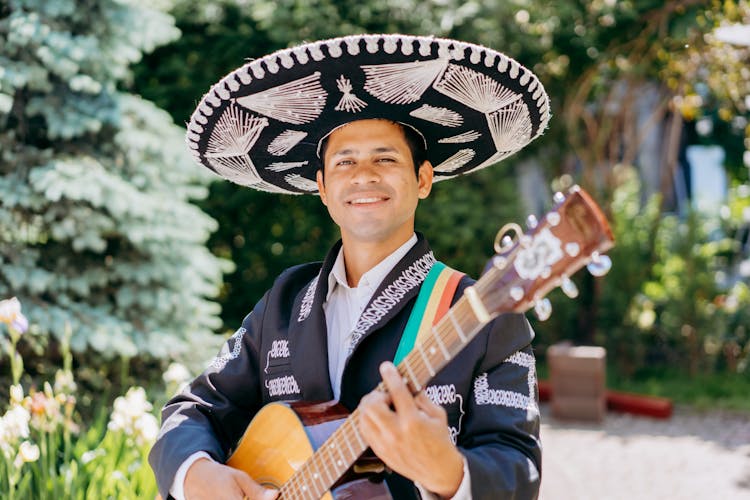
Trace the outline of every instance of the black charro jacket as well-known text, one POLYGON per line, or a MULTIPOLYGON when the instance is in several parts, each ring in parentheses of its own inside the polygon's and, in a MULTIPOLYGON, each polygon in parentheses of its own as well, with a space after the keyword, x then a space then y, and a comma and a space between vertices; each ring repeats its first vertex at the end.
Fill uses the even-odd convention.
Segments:
MULTIPOLYGON (((340 248, 340 242, 328 253, 325 262, 300 265, 284 271, 243 322, 242 327, 228 340, 213 363, 182 392, 167 403, 162 412, 162 429, 149 457, 162 496, 166 499, 178 467, 192 454, 202 450, 223 463, 256 412, 267 403, 280 400, 326 401, 333 398, 328 369, 326 320, 322 307, 327 295, 328 276, 340 248)), ((530 345, 534 333, 523 315, 505 313, 491 322, 431 381, 425 391, 437 403, 446 408, 452 437, 466 458, 470 469, 472 499, 536 499, 540 485, 541 458, 535 365, 530 345)), ((340 403, 352 411, 362 397, 380 382, 378 367, 383 360, 392 360, 424 278, 435 260, 423 235, 418 235, 418 242, 384 279, 354 328, 354 348, 347 361, 342 378, 340 403)), ((385 479, 395 499, 418 499, 418 491, 408 479, 389 473, 385 479)), ((454 300, 474 281, 465 276, 461 281, 454 300)))

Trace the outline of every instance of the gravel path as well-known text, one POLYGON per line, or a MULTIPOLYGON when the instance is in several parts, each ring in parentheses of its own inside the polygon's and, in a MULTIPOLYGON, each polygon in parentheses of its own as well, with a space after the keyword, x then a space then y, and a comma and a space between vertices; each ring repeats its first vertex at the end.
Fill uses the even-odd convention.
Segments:
POLYGON ((544 500, 627 499, 723 499, 750 499, 750 415, 715 411, 702 412, 681 408, 676 409, 670 420, 660 420, 610 412, 603 423, 587 423, 556 420, 551 417, 548 404, 542 404, 543 477, 540 498, 544 500))

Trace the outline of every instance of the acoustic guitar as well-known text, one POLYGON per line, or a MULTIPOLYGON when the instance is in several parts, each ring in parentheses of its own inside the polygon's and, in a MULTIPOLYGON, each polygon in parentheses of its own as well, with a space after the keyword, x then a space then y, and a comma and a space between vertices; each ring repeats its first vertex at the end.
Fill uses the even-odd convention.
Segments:
MULTIPOLYGON (((434 326, 430 335, 404 358, 397 368, 412 393, 416 394, 489 322, 500 313, 524 312, 533 307, 542 321, 551 315, 551 306, 545 295, 557 285, 571 298, 579 293, 569 276, 585 265, 594 276, 605 275, 612 263, 603 253, 614 245, 613 235, 601 210, 586 192, 576 186, 566 194, 555 194, 556 207, 539 220, 530 215, 526 234, 518 224, 508 224, 499 231, 495 241, 496 254, 488 263, 481 278, 466 290, 444 317, 434 326)), ((242 470, 263 486, 280 490, 279 499, 391 499, 384 481, 370 481, 371 474, 382 469, 382 463, 360 459, 368 447, 358 432, 358 410, 349 414, 343 406, 334 401, 314 404, 301 402, 268 404, 254 417, 227 463, 231 467, 242 470)), ((382 381, 376 390, 385 390, 382 381)))

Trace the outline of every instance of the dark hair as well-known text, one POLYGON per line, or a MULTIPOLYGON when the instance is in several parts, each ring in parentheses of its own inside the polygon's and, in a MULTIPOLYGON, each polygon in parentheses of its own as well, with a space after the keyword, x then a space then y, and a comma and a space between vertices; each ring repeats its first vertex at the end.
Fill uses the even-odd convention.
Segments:
MULTIPOLYGON (((402 132, 405 140, 410 150, 415 170, 415 175, 418 176, 420 167, 424 162, 428 160, 425 141, 421 134, 411 127, 398 122, 386 120, 395 125, 397 125, 402 132)), ((324 160, 330 136, 330 134, 321 141, 318 162, 318 168, 324 175, 324 160)))

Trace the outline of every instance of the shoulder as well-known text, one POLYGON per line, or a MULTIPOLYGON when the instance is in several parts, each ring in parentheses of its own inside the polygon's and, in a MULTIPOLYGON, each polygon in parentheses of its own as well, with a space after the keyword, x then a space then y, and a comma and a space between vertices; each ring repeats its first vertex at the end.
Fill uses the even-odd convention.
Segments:
POLYGON ((314 282, 316 282, 322 266, 322 262, 311 262, 290 267, 281 272, 274 282, 268 293, 270 299, 277 301, 288 302, 293 301, 298 294, 314 286, 314 282))
POLYGON ((288 286, 296 283, 307 284, 319 274, 322 266, 322 262, 309 262, 290 267, 281 272, 274 283, 274 287, 279 286, 288 286))

